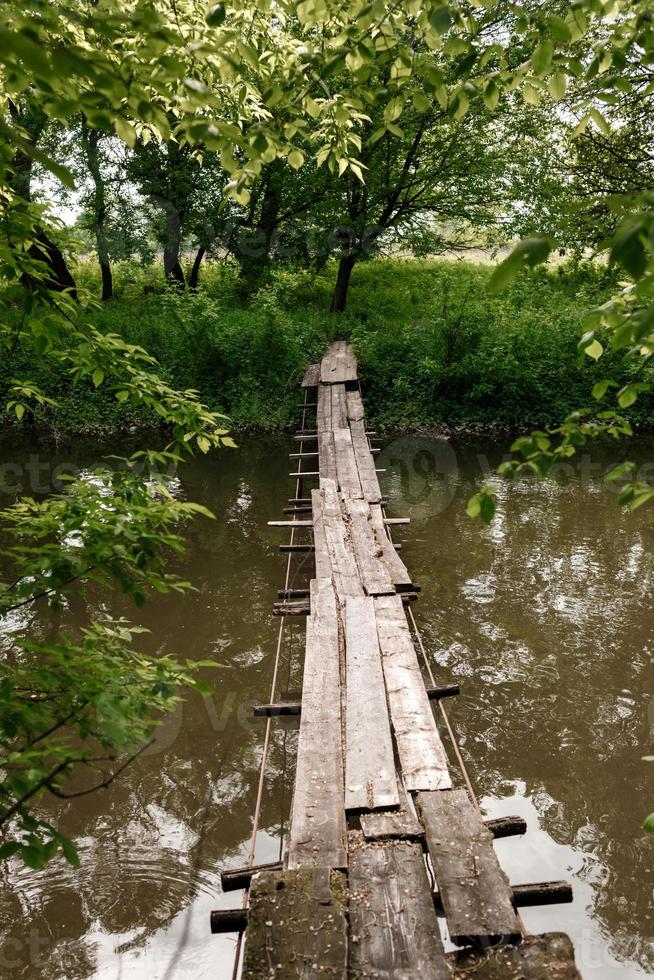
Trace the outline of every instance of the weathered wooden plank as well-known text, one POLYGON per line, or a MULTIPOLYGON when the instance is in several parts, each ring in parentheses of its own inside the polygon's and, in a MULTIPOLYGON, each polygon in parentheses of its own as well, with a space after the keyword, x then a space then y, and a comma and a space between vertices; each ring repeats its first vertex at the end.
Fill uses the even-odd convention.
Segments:
POLYGON ((405 590, 412 586, 411 577, 405 565, 399 556, 393 544, 386 533, 382 509, 379 504, 370 504, 370 521, 376 544, 381 551, 392 582, 396 589, 405 590))
POLYGON ((332 578, 332 566, 325 529, 323 513, 323 494, 321 490, 315 489, 311 492, 312 510, 312 516, 314 528, 313 535, 314 539, 315 557, 316 578, 321 579, 332 578))
POLYGON ((360 814, 360 824, 364 837, 368 840, 401 839, 416 840, 424 838, 424 830, 414 814, 408 808, 402 810, 360 814))
POLYGON ((416 800, 418 812, 425 828, 428 849, 436 876, 439 894, 446 918, 451 939, 456 945, 516 941, 522 933, 513 907, 511 887, 500 866, 492 844, 492 834, 471 802, 465 790, 452 790, 447 792, 429 793, 418 793, 416 800))
POLYGON ((351 421, 363 421, 364 417, 364 410, 363 403, 360 391, 356 390, 346 391, 347 418, 351 421))
POLYGON ((320 381, 325 384, 342 383, 357 380, 357 363, 351 348, 345 341, 335 341, 330 346, 327 353, 321 361, 320 381))
POLYGON ((321 485, 322 511, 324 528, 332 574, 334 578, 338 598, 342 602, 346 596, 360 596, 364 595, 353 550, 343 518, 340 501, 335 482, 330 480, 322 480, 321 485))
POLYGON ((445 753, 429 702, 400 596, 394 595, 374 598, 377 627, 391 719, 406 787, 408 791, 450 789, 451 783, 445 753))
POLYGON ((331 396, 331 426, 333 430, 348 427, 346 395, 346 390, 344 384, 335 384, 330 386, 331 396))
POLYGON ((347 980, 347 962, 346 886, 344 875, 324 869, 303 869, 285 872, 270 872, 258 874, 253 878, 249 901, 248 922, 242 976, 243 980, 311 980, 328 976, 337 980, 347 980))
POLYGON ((320 377, 320 362, 315 362, 317 363, 310 364, 307 368, 301 384, 302 388, 318 386, 320 377))
POLYGON ((381 499, 381 492, 373 456, 370 452, 367 437, 365 433, 365 423, 361 421, 350 421, 350 429, 357 468, 364 498, 370 502, 379 503, 381 499))
POLYGON ((357 565, 365 592, 372 596, 376 595, 393 594, 395 589, 388 567, 383 558, 382 550, 377 544, 371 522, 370 505, 364 500, 345 496, 344 505, 350 520, 350 531, 357 565))
POLYGON ((318 436, 324 432, 331 431, 332 427, 331 422, 331 395, 330 388, 325 386, 319 385, 317 392, 317 405, 316 424, 318 436))
POLYGON ((573 945, 565 933, 546 933, 528 937, 518 946, 505 946, 486 952, 468 949, 448 954, 447 958, 451 965, 453 980, 506 980, 510 978, 517 980, 581 980, 581 975, 576 968, 573 945))
POLYGON ((373 601, 365 597, 349 597, 346 602, 345 617, 346 681, 346 731, 345 806, 350 813, 392 808, 400 803, 396 777, 393 749, 375 617, 373 601))
POLYGON ((349 959, 349 975, 352 980, 415 980, 447 980, 449 974, 421 849, 417 844, 397 843, 389 846, 361 847, 352 850, 349 873, 351 937, 349 959))
POLYGON ((298 745, 288 858, 288 869, 304 866, 344 868, 347 864, 344 800, 344 764, 341 725, 341 702, 338 629, 336 600, 331 579, 316 579, 311 582, 311 614, 307 620, 306 648, 302 697, 302 711, 298 745))
POLYGON ((319 474, 321 478, 337 481, 338 477, 337 466, 337 457, 333 431, 325 431, 320 434, 319 439, 319 474))
POLYGON ((354 497, 362 498, 363 494, 351 436, 349 428, 333 429, 333 437, 336 460, 336 469, 339 487, 342 492, 354 497))

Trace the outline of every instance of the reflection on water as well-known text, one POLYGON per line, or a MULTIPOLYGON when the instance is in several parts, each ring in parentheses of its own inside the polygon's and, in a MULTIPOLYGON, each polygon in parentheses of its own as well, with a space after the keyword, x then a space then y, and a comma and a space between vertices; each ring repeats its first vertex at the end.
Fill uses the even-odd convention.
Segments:
MULTIPOLYGON (((404 557, 423 590, 415 614, 442 681, 460 680, 463 694, 449 710, 488 814, 522 813, 529 821, 527 837, 497 841, 499 856, 513 883, 569 877, 574 883, 574 905, 524 910, 531 930, 564 929, 573 935, 582 976, 602 980, 646 976, 654 970, 652 903, 654 841, 638 830, 643 816, 654 804, 654 769, 640 759, 654 747, 652 617, 654 511, 623 515, 599 477, 610 457, 597 452, 546 483, 501 487, 498 521, 488 530, 464 517, 465 498, 499 460, 499 450, 486 446, 455 447, 424 436, 390 440, 380 458, 393 515, 412 517, 411 527, 403 531, 404 557)), ((279 530, 266 528, 290 495, 286 441, 266 440, 194 462, 183 471, 177 492, 208 505, 220 520, 195 524, 190 533, 190 551, 176 571, 196 582, 197 593, 154 598, 143 610, 115 607, 150 628, 146 649, 213 659, 225 668, 206 675, 216 685, 213 697, 185 702, 160 731, 157 743, 108 791, 67 804, 48 803, 64 830, 76 838, 82 857, 80 871, 57 862, 38 874, 13 864, 4 870, 0 914, 0 975, 51 980, 229 977, 235 940, 208 934, 208 910, 235 905, 239 896, 220 894, 219 870, 246 861, 262 739, 262 722, 252 719, 251 702, 267 698, 276 636, 271 604, 283 578, 279 530)), ((256 857, 261 861, 276 860, 288 814, 296 736, 294 723, 276 722, 256 857)), ((298 690, 304 624, 291 620, 283 653, 281 690, 298 690)), ((107 598, 87 590, 72 599, 60 619, 80 623, 107 598)), ((43 630, 45 619, 23 609, 11 629, 43 630)), ((307 558, 293 585, 305 585, 312 566, 307 558)), ((642 439, 638 451, 646 462, 654 445, 642 439)))

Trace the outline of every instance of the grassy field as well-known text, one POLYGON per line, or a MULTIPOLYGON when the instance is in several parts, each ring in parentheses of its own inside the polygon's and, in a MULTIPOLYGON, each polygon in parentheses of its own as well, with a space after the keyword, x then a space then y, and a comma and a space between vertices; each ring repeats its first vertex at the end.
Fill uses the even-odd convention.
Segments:
MULTIPOLYGON (((163 376, 176 386, 197 388, 208 405, 230 414, 234 427, 274 431, 293 425, 297 421, 298 384, 306 362, 319 357, 330 339, 339 336, 350 339, 360 360, 368 417, 377 427, 480 431, 510 431, 555 423, 571 410, 589 403, 592 383, 602 376, 624 377, 622 358, 605 358, 599 367, 576 356, 581 320, 589 309, 606 299, 614 283, 610 272, 596 265, 567 265, 522 275, 509 291, 494 297, 485 289, 491 266, 457 261, 378 259, 355 267, 347 313, 334 316, 327 313, 335 272, 332 266, 317 274, 278 268, 264 287, 245 304, 238 298, 236 269, 220 262, 204 267, 201 289, 183 294, 164 288, 160 268, 123 264, 115 269, 116 297, 101 308, 86 311, 102 329, 118 332, 131 342, 141 344, 158 359, 163 376)), ((29 349, 18 349, 0 367, 0 387, 16 376, 31 377, 59 398, 59 406, 38 421, 60 436, 94 435, 144 424, 145 418, 116 401, 110 389, 71 384, 63 366, 54 368, 50 359, 37 359, 29 349)), ((76 273, 83 295, 97 295, 98 271, 91 262, 79 266, 76 273)))

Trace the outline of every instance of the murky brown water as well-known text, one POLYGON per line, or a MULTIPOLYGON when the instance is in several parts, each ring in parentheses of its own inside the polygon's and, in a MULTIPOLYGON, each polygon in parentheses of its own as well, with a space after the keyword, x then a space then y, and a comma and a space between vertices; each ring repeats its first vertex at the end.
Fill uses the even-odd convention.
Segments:
MULTIPOLYGON (((448 705, 474 781, 489 814, 524 813, 530 825, 526 836, 497 842, 499 856, 513 883, 566 878, 574 884, 574 905, 525 910, 524 919, 531 930, 565 929, 573 938, 583 977, 601 980, 646 976, 654 970, 652 902, 654 840, 640 833, 641 818, 654 806, 654 766, 640 761, 654 746, 654 655, 652 648, 654 572, 654 510, 625 516, 597 475, 612 454, 596 452, 553 480, 501 489, 500 516, 489 530, 465 518, 464 501, 485 470, 499 461, 499 449, 485 445, 451 448, 430 438, 391 439, 380 458, 393 515, 410 515, 412 526, 400 529, 405 559, 424 591, 414 610, 440 679, 461 681, 462 696, 448 705)), ((239 450, 189 464, 177 490, 210 506, 222 519, 194 527, 184 571, 200 589, 187 597, 160 597, 128 615, 151 628, 145 648, 219 660, 228 669, 207 674, 217 684, 213 698, 188 700, 160 733, 157 744, 106 792, 49 810, 77 841, 83 859, 80 871, 55 862, 39 874, 13 865, 4 868, 0 915, 0 976, 69 980, 96 977, 106 980, 205 980, 230 976, 234 939, 209 935, 209 910, 238 904, 239 894, 220 895, 219 868, 245 862, 264 724, 251 718, 251 702, 267 698, 278 626, 269 609, 283 578, 284 559, 276 551, 282 532, 266 528, 292 492, 285 440, 245 442, 239 450)), ((256 856, 258 861, 276 860, 287 819, 296 736, 293 723, 276 723, 256 856)), ((298 689, 304 623, 292 621, 284 651, 281 689, 298 689)), ((35 466, 24 453, 12 460, 19 467, 0 476, 34 484, 35 466)), ((100 601, 89 592, 62 615, 80 622, 100 601)), ((41 452, 41 484, 65 457, 41 452)), ((644 463, 654 458, 654 442, 641 440, 637 453, 644 463)), ((26 617, 13 627, 39 629, 39 621, 26 617)), ((310 578, 310 559, 295 580, 300 586, 310 578)))

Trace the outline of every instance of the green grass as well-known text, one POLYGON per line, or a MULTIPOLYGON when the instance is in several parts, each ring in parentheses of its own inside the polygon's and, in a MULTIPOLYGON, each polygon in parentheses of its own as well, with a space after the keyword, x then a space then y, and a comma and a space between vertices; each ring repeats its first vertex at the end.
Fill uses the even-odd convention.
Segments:
MULTIPOLYGON (((334 317, 327 312, 336 269, 330 265, 318 275, 281 268, 274 271, 269 282, 247 304, 238 300, 235 268, 220 262, 204 266, 201 289, 194 295, 165 290, 159 267, 143 268, 128 262, 115 268, 116 298, 90 314, 102 329, 115 331, 157 356, 164 378, 178 387, 196 387, 209 406, 229 413, 235 427, 277 431, 297 422, 298 386, 306 362, 319 357, 333 336, 349 338, 359 358, 369 422, 383 428, 427 428, 481 430, 516 430, 555 423, 573 409, 590 403, 591 384, 601 376, 626 377, 621 358, 607 357, 600 366, 578 361, 577 348, 582 318, 589 309, 606 299, 614 284, 608 270, 587 264, 526 273, 505 293, 492 297, 485 288, 491 267, 456 261, 380 259, 359 265, 353 273, 348 312, 334 317)), ((146 421, 140 414, 116 402, 109 387, 72 386, 63 370, 25 350, 16 352, 0 369, 0 387, 14 376, 30 376, 61 402, 48 422, 59 434, 91 434, 139 425, 146 421)), ((78 283, 91 294, 97 294, 98 270, 90 261, 77 268, 78 283)))

